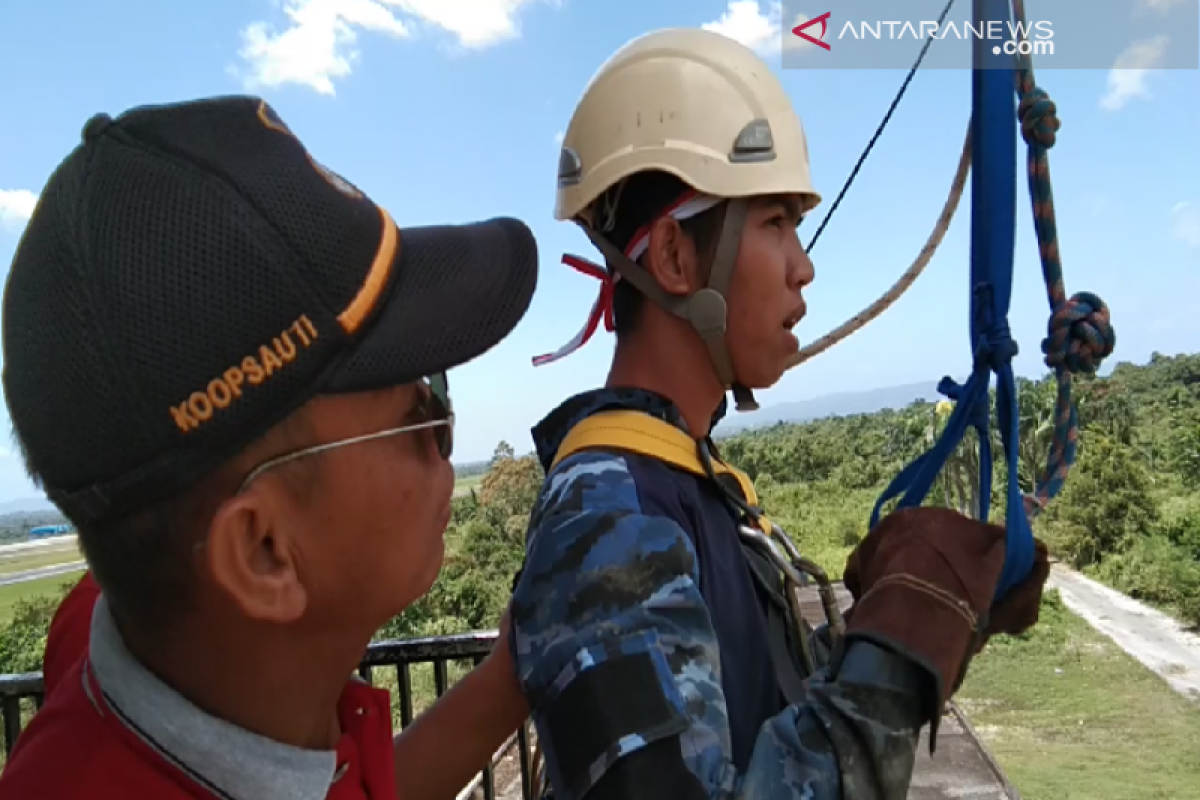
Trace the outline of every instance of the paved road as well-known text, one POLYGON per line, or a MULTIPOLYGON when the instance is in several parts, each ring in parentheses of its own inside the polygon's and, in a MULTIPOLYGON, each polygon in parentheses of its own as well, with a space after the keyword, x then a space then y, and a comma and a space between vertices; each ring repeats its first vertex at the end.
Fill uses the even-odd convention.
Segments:
POLYGON ((1177 692, 1193 700, 1200 700, 1200 637, 1187 631, 1179 622, 1164 614, 1061 565, 1054 564, 1048 586, 1058 589, 1065 605, 1133 657, 1167 681, 1177 692))
POLYGON ((68 535, 18 542, 4 545, 0 545, 0 559, 15 557, 32 551, 39 552, 57 552, 61 550, 66 550, 78 547, 76 535, 68 535))
POLYGON ((86 568, 86 562, 81 560, 14 573, 0 577, 0 586, 4 586, 63 575, 67 575, 81 571, 86 568))

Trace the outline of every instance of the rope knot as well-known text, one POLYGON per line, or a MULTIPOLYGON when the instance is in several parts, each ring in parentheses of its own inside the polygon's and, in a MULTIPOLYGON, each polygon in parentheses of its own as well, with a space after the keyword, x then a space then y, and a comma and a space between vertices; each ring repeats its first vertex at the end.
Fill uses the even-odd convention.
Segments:
MULTIPOLYGON (((978 430, 986 429, 990 421, 990 402, 985 394, 985 400, 974 403, 968 413, 967 422, 978 430)), ((962 400, 966 387, 958 383, 948 376, 942 378, 937 387, 937 391, 957 404, 962 400)))
POLYGON ((1021 124, 1022 137, 1030 145, 1036 144, 1048 149, 1056 144, 1056 133, 1062 125, 1056 113, 1056 105, 1045 91, 1035 86, 1023 95, 1018 106, 1018 114, 1021 124))
POLYGON ((981 336, 975 352, 975 362, 985 361, 993 371, 997 372, 1012 361, 1019 351, 1019 347, 1012 337, 1010 328, 1007 321, 1001 321, 990 326, 981 336))
POLYGON ((1111 325, 1109 309, 1099 297, 1089 292, 1082 292, 1073 296, 1052 313, 1049 324, 1049 336, 1041 342, 1046 365, 1052 369, 1064 368, 1071 374, 1084 373, 1093 374, 1106 357, 1112 353, 1115 346, 1115 333, 1111 325))

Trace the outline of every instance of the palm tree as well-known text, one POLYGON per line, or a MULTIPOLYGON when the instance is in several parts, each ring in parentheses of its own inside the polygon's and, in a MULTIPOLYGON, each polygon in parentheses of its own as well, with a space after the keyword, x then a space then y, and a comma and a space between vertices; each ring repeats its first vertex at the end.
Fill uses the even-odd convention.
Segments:
MULTIPOLYGON (((978 435, 969 429, 947 460, 939 478, 947 506, 956 509, 964 515, 977 519, 981 514, 980 493, 980 452, 978 435)), ((952 402, 943 399, 935 405, 933 439, 937 437, 945 427, 953 410, 952 402)))

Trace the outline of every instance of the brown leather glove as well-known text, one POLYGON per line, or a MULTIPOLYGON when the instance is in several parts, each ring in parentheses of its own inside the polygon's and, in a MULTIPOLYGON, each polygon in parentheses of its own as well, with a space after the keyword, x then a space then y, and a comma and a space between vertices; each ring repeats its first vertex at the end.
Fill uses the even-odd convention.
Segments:
POLYGON ((1029 576, 992 608, 993 595, 1005 560, 1005 530, 1001 525, 983 523, 948 509, 916 508, 899 510, 881 521, 849 556, 843 582, 856 601, 847 616, 847 638, 865 638, 898 651, 925 667, 938 682, 938 711, 960 686, 972 656, 978 653, 991 635, 998 633, 1017 634, 1035 625, 1049 566, 1045 544, 1035 540, 1035 564, 1029 576))

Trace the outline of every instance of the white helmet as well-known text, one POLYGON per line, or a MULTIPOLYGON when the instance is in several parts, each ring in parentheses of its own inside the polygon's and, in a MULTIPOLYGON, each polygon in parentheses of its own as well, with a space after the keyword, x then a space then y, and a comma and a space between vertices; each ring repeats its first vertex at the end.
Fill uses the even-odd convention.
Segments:
MULTIPOLYGON (((662 308, 691 322, 706 343, 718 377, 734 394, 740 411, 757 407, 749 390, 737 383, 725 341, 727 289, 736 260, 749 197, 773 194, 800 194, 802 213, 821 202, 811 183, 805 133, 789 99, 768 65, 745 46, 721 34, 700 29, 667 29, 644 35, 626 44, 600 68, 588 85, 565 134, 560 154, 555 219, 577 221, 605 257, 611 279, 624 278, 662 308), (671 213, 680 218, 730 199, 709 272, 708 286, 685 298, 668 295, 635 260, 634 243, 624 253, 601 235, 605 222, 597 218, 597 199, 629 176, 651 169, 673 174, 696 192, 689 203, 676 204, 671 213)), ((602 293, 588 326, 565 351, 581 344, 595 327, 608 291, 602 293)), ((542 364, 565 353, 540 358, 542 364)))

